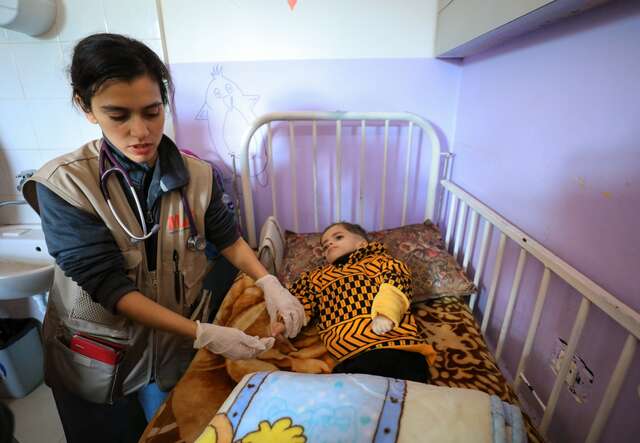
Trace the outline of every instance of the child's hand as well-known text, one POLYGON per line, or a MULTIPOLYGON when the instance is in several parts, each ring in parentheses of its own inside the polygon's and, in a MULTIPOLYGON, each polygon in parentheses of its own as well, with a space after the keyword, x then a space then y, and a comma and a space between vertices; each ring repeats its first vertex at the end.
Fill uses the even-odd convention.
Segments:
POLYGON ((286 332, 287 328, 284 323, 284 322, 280 320, 271 324, 271 336, 277 338, 275 340, 285 344, 290 350, 294 351, 298 350, 289 340, 284 334, 286 332))
POLYGON ((272 322, 280 322, 284 323, 286 330, 284 334, 289 338, 294 338, 305 324, 305 313, 304 308, 298 299, 291 294, 279 281, 274 275, 268 274, 255 281, 255 283, 263 292, 267 311, 272 322))
POLYGON ((379 314, 373 319, 371 327, 374 333, 378 335, 383 335, 390 331, 394 328, 394 322, 390 319, 383 315, 379 314))
POLYGON ((283 336, 283 335, 286 330, 284 323, 278 321, 271 324, 271 336, 278 338, 283 336))

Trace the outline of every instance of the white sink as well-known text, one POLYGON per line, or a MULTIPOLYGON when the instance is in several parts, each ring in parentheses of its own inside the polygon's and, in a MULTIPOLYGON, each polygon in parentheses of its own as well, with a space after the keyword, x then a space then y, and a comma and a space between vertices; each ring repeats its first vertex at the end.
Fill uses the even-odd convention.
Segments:
POLYGON ((5 225, 0 227, 0 300, 18 299, 44 293, 49 290, 53 278, 54 268, 54 260, 48 253, 45 240, 40 225, 5 225))

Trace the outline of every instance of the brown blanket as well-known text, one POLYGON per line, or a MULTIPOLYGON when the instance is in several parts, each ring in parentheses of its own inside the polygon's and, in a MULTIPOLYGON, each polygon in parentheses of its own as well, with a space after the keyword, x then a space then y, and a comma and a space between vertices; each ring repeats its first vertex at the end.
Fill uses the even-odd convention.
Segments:
MULTIPOLYGON (((335 363, 328 355, 314 327, 307 327, 291 344, 277 343, 273 349, 262 354, 259 359, 240 361, 228 361, 205 350, 199 351, 187 371, 148 426, 140 440, 145 443, 190 442, 199 436, 238 381, 247 373, 265 370, 289 370, 312 373, 330 373, 335 363)), ((434 347, 438 355, 436 362, 430 369, 433 385, 475 389, 498 396, 504 401, 518 405, 517 397, 499 370, 480 333, 477 325, 466 304, 459 297, 446 297, 413 305, 413 310, 426 338, 434 347)), ((217 324, 236 327, 251 335, 266 336, 269 331, 269 322, 261 292, 247 276, 241 276, 236 281, 225 298, 216 319, 217 324)), ((543 441, 525 415, 529 442, 543 441)))

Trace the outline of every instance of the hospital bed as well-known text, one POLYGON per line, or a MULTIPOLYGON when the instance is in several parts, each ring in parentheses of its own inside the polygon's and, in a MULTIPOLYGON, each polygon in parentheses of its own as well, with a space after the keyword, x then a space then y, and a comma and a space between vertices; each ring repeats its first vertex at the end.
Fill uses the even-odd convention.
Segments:
MULTIPOLYGON (((545 411, 534 423, 525 413, 524 423, 529 441, 543 441, 548 433, 590 309, 599 308, 628 334, 586 438, 587 442, 598 442, 632 362, 640 333, 639 315, 449 179, 452 155, 442 151, 439 137, 429 122, 411 113, 292 112, 267 114, 257 119, 245 136, 237 205, 248 242, 257 250, 266 266, 287 283, 302 269, 319 259, 318 232, 330 222, 345 220, 360 223, 379 240, 394 239, 397 251, 427 264, 412 275, 422 289, 412 308, 425 336, 438 352, 438 359, 430 369, 433 385, 475 390, 509 404, 527 407, 517 393, 529 388, 526 371, 535 356, 534 345, 551 279, 560 279, 581 294, 580 304, 563 357, 558 359, 555 380, 545 402, 535 395, 545 411), (484 339, 492 316, 497 315, 496 296, 504 271, 502 266, 506 242, 516 243, 519 253, 496 344, 484 339), (503 357, 513 329, 512 320, 518 298, 532 298, 526 336, 515 371, 506 371, 503 357), (519 293, 526 259, 540 261, 542 270, 535 293, 519 293)), ((313 342, 313 331, 307 331, 294 341, 295 351, 284 349, 250 364, 235 364, 201 349, 186 373, 147 428, 141 442, 192 441, 206 431, 218 410, 228 411, 242 389, 253 372, 277 370, 324 373, 330 372, 332 362, 313 342), (316 363, 301 362, 301 352, 316 363)), ((258 291, 248 277, 240 277, 232 286, 215 321, 259 334, 268 322, 258 291)))

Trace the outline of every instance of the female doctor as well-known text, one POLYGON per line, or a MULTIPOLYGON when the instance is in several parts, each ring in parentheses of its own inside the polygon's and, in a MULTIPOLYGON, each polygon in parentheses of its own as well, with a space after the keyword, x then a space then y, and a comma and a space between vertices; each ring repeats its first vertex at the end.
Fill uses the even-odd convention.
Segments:
POLYGON ((137 441, 146 423, 140 409, 141 404, 148 420, 187 367, 195 348, 203 348, 233 359, 249 359, 271 347, 274 339, 250 337, 239 330, 196 321, 193 307, 200 303, 202 281, 208 270, 204 247, 205 240, 212 242, 231 263, 257 281, 263 292, 271 320, 284 319, 287 337, 296 336, 304 321, 304 310, 298 301, 262 266, 246 242, 241 238, 233 216, 224 205, 208 164, 179 152, 174 142, 163 134, 165 107, 173 88, 168 70, 155 53, 144 44, 121 35, 99 34, 82 39, 75 47, 70 71, 73 100, 90 122, 99 126, 104 136, 44 165, 23 187, 25 197, 40 214, 49 251, 57 264, 43 329, 45 348, 45 380, 51 387, 68 442, 137 441))

